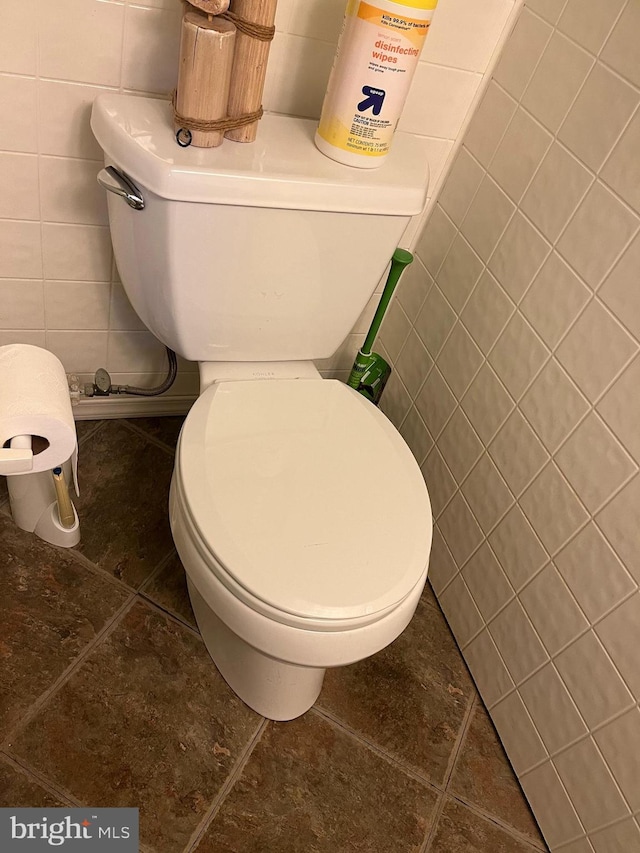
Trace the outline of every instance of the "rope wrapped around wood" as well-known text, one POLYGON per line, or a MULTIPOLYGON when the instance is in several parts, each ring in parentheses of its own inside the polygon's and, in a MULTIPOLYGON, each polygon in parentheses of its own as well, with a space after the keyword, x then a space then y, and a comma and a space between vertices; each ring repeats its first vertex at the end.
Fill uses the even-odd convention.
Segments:
MULTIPOLYGON (((171 100, 175 124, 183 129, 191 131, 208 132, 233 130, 243 127, 261 119, 263 114, 263 108, 261 107, 254 111, 237 117, 226 117, 214 120, 195 119, 180 115, 176 108, 176 90, 174 89, 171 95, 171 100)), ((241 33, 260 41, 272 41, 275 34, 275 26, 265 26, 251 21, 230 11, 217 16, 232 22, 241 33)))

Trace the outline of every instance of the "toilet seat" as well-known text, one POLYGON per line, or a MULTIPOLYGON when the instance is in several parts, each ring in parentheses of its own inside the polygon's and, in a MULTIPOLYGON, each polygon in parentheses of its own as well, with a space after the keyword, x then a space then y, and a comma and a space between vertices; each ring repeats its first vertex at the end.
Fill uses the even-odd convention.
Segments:
POLYGON ((431 538, 431 512, 426 488, 419 469, 406 444, 384 415, 365 398, 336 380, 280 379, 218 382, 208 388, 195 403, 183 427, 176 456, 176 478, 181 504, 203 547, 209 550, 208 566, 218 579, 251 607, 277 613, 278 622, 309 620, 330 630, 334 624, 380 617, 403 601, 425 574, 431 538))

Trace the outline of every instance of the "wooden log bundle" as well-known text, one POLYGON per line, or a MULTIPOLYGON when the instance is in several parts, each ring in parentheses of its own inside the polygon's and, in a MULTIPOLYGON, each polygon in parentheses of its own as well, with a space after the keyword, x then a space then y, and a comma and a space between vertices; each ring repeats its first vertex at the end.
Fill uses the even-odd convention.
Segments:
POLYGON ((224 137, 240 142, 253 142, 257 135, 258 120, 254 117, 261 114, 261 104, 277 0, 233 0, 228 14, 229 0, 189 0, 182 22, 179 74, 174 104, 174 122, 178 144, 202 147, 215 147, 221 144, 224 137), (228 118, 243 126, 231 128, 217 125, 228 118))

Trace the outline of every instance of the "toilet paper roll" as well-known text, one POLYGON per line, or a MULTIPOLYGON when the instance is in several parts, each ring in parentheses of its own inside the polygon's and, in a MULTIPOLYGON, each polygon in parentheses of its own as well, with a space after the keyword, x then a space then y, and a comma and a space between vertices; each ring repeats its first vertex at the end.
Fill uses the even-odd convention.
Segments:
POLYGON ((14 437, 20 435, 42 436, 48 443, 48 447, 34 455, 32 469, 21 473, 34 473, 52 469, 71 459, 75 484, 77 493, 77 436, 64 367, 56 356, 47 350, 30 345, 13 344, 0 347, 0 474, 2 449, 14 437))

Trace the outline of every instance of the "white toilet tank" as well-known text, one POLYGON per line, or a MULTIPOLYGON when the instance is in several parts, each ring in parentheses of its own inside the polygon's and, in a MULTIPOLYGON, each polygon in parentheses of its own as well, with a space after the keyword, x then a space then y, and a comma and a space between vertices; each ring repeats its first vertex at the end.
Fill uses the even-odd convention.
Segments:
POLYGON ((266 114, 261 121, 257 141, 248 145, 229 141, 215 149, 180 148, 175 140, 170 105, 165 101, 128 95, 102 94, 94 102, 91 127, 105 154, 105 164, 114 166, 133 181, 144 200, 144 210, 133 210, 122 197, 107 192, 112 241, 119 273, 131 303, 143 322, 161 341, 191 361, 301 361, 331 356, 346 337, 381 279, 411 216, 420 213, 427 198, 428 166, 424 146, 417 138, 397 133, 391 155, 379 170, 352 169, 324 157, 313 144, 316 121, 266 114))

